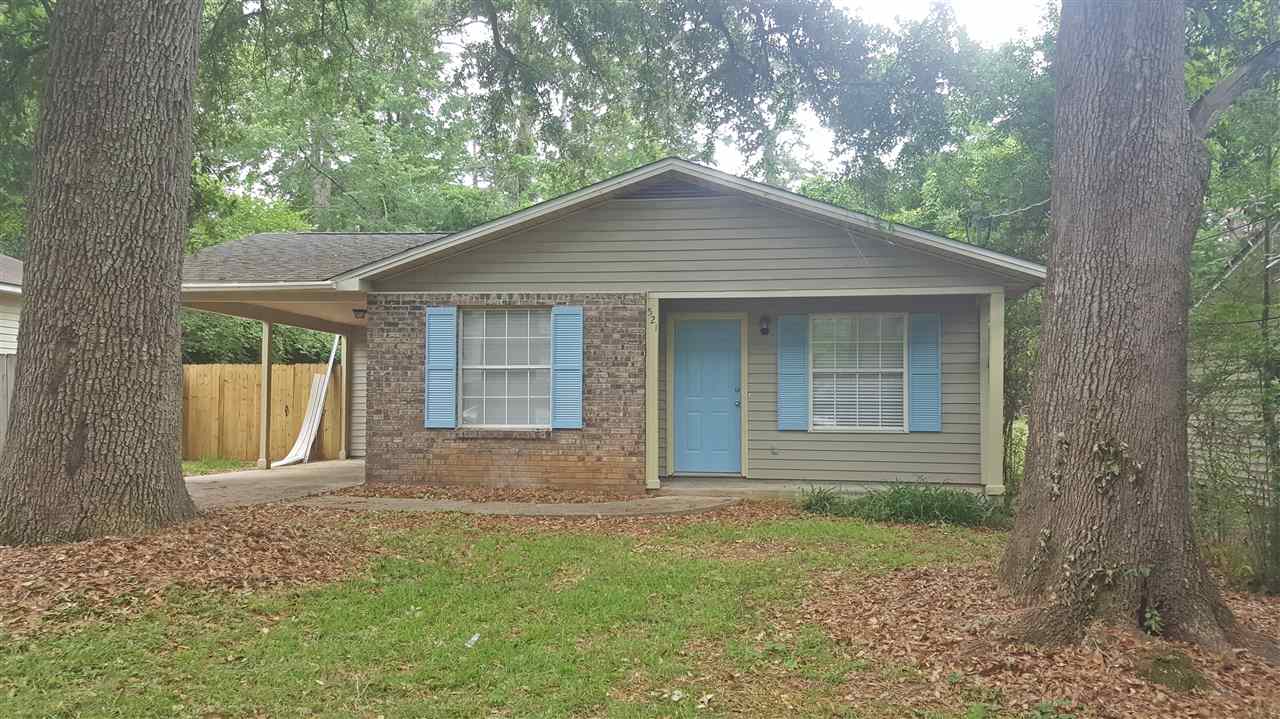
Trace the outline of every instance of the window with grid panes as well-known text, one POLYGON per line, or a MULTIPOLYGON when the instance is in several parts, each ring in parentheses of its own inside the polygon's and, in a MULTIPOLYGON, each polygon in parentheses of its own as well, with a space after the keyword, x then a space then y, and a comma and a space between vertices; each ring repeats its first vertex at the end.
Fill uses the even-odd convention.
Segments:
POLYGON ((473 426, 514 427, 547 427, 550 423, 550 309, 465 309, 461 311, 461 387, 460 400, 462 424, 473 426))
POLYGON ((906 418, 905 364, 906 352, 906 318, 905 314, 859 314, 816 315, 811 318, 811 421, 813 429, 837 429, 900 430, 905 428, 906 418))

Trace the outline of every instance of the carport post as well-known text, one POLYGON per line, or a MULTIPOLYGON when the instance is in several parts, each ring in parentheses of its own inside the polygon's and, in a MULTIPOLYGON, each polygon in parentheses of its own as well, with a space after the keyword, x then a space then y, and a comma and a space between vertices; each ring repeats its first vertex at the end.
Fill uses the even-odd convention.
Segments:
POLYGON ((273 322, 262 321, 262 341, 260 355, 261 376, 260 381, 260 448, 257 466, 262 469, 270 469, 269 451, 270 447, 271 387, 271 355, 273 322))

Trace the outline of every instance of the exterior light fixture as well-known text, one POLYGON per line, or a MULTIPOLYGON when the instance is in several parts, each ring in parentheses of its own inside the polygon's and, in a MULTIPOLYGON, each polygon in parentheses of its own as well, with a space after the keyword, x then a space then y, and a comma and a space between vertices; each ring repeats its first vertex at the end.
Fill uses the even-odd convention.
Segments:
POLYGON ((769 335, 770 331, 770 321, 768 315, 762 315, 760 318, 760 334, 765 336, 769 335))
POLYGON ((365 319, 367 312, 367 308, 361 308, 357 307, 352 309, 353 317, 357 320, 361 320, 365 319))

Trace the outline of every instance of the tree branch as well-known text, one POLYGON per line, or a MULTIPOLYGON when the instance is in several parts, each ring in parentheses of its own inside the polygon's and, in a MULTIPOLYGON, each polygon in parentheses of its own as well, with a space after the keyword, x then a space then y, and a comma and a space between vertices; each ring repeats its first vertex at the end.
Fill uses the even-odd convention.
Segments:
POLYGON ((363 211, 368 212, 369 210, 359 199, 345 188, 345 186, 323 168, 315 163, 312 159, 310 153, 300 144, 298 148, 300 153, 305 159, 306 163, 316 172, 325 178, 337 188, 341 194, 349 199, 363 211))
POLYGON ((1258 85, 1273 70, 1280 68, 1280 40, 1267 45, 1226 77, 1222 79, 1196 101, 1189 111, 1193 131, 1198 138, 1204 138, 1212 128, 1218 116, 1230 106, 1239 96, 1258 85))
POLYGON ((1014 215, 1034 209, 1045 205, 1049 203, 1051 199, 1047 198, 1045 199, 1016 209, 993 214, 977 218, 980 222, 1014 215))

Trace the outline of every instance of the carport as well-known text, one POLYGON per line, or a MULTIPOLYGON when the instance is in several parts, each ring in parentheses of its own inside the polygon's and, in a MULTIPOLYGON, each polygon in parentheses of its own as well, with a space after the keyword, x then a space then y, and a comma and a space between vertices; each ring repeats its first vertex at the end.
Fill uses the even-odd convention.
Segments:
POLYGON ((340 335, 343 385, 341 401, 341 458, 360 458, 366 454, 366 397, 367 351, 365 327, 366 292, 336 289, 333 277, 412 247, 429 243, 445 235, 420 233, 344 233, 294 232, 260 234, 201 250, 185 260, 182 294, 183 307, 262 322, 259 447, 258 467, 269 469, 270 406, 272 397, 270 348, 273 326, 281 324, 340 335))

